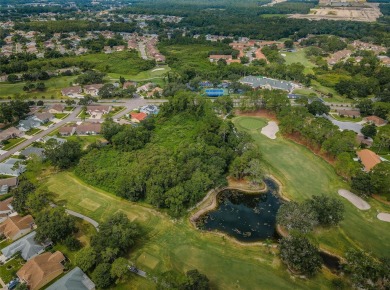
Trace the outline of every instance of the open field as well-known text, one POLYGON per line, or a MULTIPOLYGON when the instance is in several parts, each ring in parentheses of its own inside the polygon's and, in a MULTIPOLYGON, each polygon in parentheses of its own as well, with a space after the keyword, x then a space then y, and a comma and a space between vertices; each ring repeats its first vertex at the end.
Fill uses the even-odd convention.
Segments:
POLYGON ((284 58, 286 62, 289 65, 293 63, 300 63, 304 65, 305 67, 304 73, 307 74, 312 73, 313 75, 313 69, 316 65, 309 60, 306 56, 305 53, 305 49, 300 49, 295 52, 282 52, 282 54, 286 56, 284 58))
POLYGON ((165 65, 164 66, 160 66, 149 70, 143 71, 137 74, 129 75, 122 75, 118 73, 108 73, 108 76, 113 80, 119 80, 120 76, 124 77, 127 81, 128 80, 139 82, 142 82, 151 81, 161 85, 164 83, 163 79, 165 74, 170 71, 170 70, 169 66, 165 65))
POLYGON ((13 84, 9 83, 0 83, 0 98, 8 98, 8 96, 12 97, 19 96, 26 99, 40 98, 45 97, 43 98, 49 99, 52 97, 57 98, 61 98, 61 89, 65 87, 69 87, 71 82, 77 77, 75 76, 62 76, 60 77, 54 77, 45 81, 41 81, 46 85, 46 90, 41 92, 36 91, 32 92, 27 92, 23 91, 23 88, 26 84, 26 82, 18 82, 13 84))
MULTIPOLYGON (((330 195, 340 198, 337 193, 338 189, 349 187, 336 174, 331 165, 304 147, 283 138, 278 138, 275 140, 271 140, 261 134, 259 129, 266 125, 266 120, 252 117, 239 117, 233 120, 239 129, 248 131, 252 136, 259 147, 265 161, 268 165, 267 171, 277 177, 283 186, 282 193, 290 199, 301 201, 313 195, 323 194, 330 195)), ((384 255, 384 249, 390 248, 390 224, 379 221, 376 217, 377 212, 390 212, 390 207, 380 203, 374 199, 370 199, 369 202, 372 208, 370 210, 363 212, 357 209, 347 201, 343 201, 346 209, 345 218, 340 227, 328 229, 318 229, 316 233, 316 238, 320 243, 322 248, 341 255, 352 246, 370 251, 379 256, 384 255)))
MULTIPOLYGON (((209 233, 204 233, 192 228, 187 217, 176 221, 166 215, 155 210, 146 205, 130 202, 103 191, 87 185, 75 177, 73 173, 62 172, 49 177, 46 182, 49 190, 57 194, 57 204, 65 204, 68 208, 87 215, 98 221, 102 221, 109 215, 119 211, 126 213, 128 217, 141 225, 144 233, 129 255, 129 259, 142 269, 153 275, 173 269, 183 272, 195 268, 204 273, 209 277, 213 286, 219 289, 259 289, 259 284, 262 289, 330 289, 330 282, 324 278, 332 275, 326 270, 321 274, 308 281, 291 277, 279 260, 268 248, 256 246, 241 246, 220 236, 209 233), (96 210, 92 210, 79 202, 87 198, 100 205, 96 210)), ((129 281, 118 285, 117 289, 152 289, 156 287, 149 281, 131 277, 129 281)))

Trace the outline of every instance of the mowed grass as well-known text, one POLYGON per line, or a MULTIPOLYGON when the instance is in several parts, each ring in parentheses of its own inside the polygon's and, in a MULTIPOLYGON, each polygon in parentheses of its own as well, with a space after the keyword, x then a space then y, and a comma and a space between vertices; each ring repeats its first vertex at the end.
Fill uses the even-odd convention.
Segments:
POLYGON ((113 80, 118 80, 121 76, 128 80, 139 82, 150 81, 157 82, 161 82, 165 81, 163 79, 166 73, 167 73, 171 70, 168 65, 163 65, 149 70, 143 71, 137 74, 131 75, 124 75, 116 73, 109 73, 108 76, 113 80))
POLYGON ((267 167, 267 171, 278 179, 282 184, 282 194, 288 198, 297 201, 302 201, 314 195, 322 194, 334 196, 343 201, 346 209, 345 218, 339 227, 328 229, 318 229, 314 236, 320 243, 323 248, 338 254, 343 255, 350 247, 357 247, 372 252, 378 256, 385 255, 390 247, 390 223, 380 221, 376 218, 377 212, 390 212, 390 207, 380 203, 373 199, 368 200, 372 208, 368 211, 361 211, 337 194, 339 188, 348 188, 348 184, 344 183, 336 173, 331 165, 302 146, 278 136, 276 140, 269 139, 260 133, 259 129, 266 125, 266 120, 252 117, 237 117, 234 122, 240 130, 244 130, 250 133, 259 147, 267 167))
POLYGON ((42 96, 47 99, 53 98, 61 98, 61 89, 70 86, 71 82, 77 77, 75 76, 63 76, 59 77, 54 77, 48 80, 44 81, 39 81, 45 83, 46 90, 41 92, 38 91, 28 92, 23 91, 23 88, 26 84, 26 82, 18 82, 13 84, 9 83, 0 83, 0 98, 5 98, 19 96, 25 99, 42 98, 42 96))
POLYGON ((295 52, 282 52, 283 55, 287 65, 289 65, 293 63, 300 63, 305 66, 305 67, 304 74, 313 73, 313 68, 317 66, 309 60, 306 56, 305 53, 305 49, 299 49, 295 52))
MULTIPOLYGON (((143 233, 128 256, 129 260, 145 271, 152 277, 172 269, 182 272, 196 268, 207 275, 215 289, 330 289, 329 279, 333 276, 326 270, 312 279, 308 280, 294 278, 290 275, 274 253, 270 253, 266 246, 242 246, 220 236, 210 233, 200 232, 191 226, 187 217, 179 220, 174 220, 168 216, 144 204, 133 203, 96 188, 90 186, 77 179, 73 173, 67 172, 63 172, 50 176, 46 183, 50 191, 56 193, 56 203, 63 204, 68 208, 84 214, 100 222, 104 220, 109 216, 119 211, 126 213, 129 217, 141 225, 143 233), (89 199, 101 205, 95 210, 91 210, 81 204, 83 199, 89 199)), ((118 285, 117 289, 154 289, 155 285, 149 280, 130 277, 126 282, 118 285)))

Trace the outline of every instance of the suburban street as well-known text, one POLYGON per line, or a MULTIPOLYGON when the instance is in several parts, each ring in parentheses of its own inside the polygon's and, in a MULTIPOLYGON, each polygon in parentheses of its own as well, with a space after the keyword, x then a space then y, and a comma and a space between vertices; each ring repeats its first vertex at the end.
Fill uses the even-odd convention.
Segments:
MULTIPOLYGON (((29 139, 25 141, 13 148, 8 151, 2 155, 0 155, 0 163, 17 152, 27 147, 37 140, 42 138, 47 135, 61 127, 67 123, 71 122, 82 121, 77 117, 81 111, 83 106, 77 106, 68 116, 59 122, 55 124, 51 127, 33 136, 29 139)), ((160 104, 167 101, 162 99, 148 100, 141 98, 135 98, 133 99, 127 99, 122 102, 112 102, 112 100, 106 100, 109 102, 104 102, 104 100, 96 104, 116 106, 125 106, 126 109, 113 116, 113 119, 117 119, 121 118, 133 110, 139 107, 150 104, 160 104)), ((92 121, 103 121, 101 120, 89 120, 92 121)))

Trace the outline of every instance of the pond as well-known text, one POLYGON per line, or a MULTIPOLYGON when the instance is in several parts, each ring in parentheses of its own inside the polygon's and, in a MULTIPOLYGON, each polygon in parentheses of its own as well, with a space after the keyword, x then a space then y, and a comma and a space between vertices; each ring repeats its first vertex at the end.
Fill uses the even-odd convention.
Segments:
POLYGON ((251 242, 269 239, 276 239, 278 236, 276 230, 276 215, 278 210, 282 203, 281 199, 277 195, 279 188, 277 184, 274 180, 268 178, 264 180, 267 187, 266 192, 255 194, 248 194, 244 192, 236 190, 224 190, 219 193, 217 197, 218 205, 216 209, 207 213, 200 218, 197 223, 199 228, 210 231, 217 230, 226 233, 240 241, 251 242))

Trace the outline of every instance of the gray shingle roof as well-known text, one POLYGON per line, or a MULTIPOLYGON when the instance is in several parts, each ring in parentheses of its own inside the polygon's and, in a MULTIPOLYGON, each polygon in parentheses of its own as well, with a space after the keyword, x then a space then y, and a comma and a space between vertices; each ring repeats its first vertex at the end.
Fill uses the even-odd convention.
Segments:
POLYGON ((26 261, 43 252, 45 248, 45 246, 40 244, 36 242, 34 238, 36 234, 36 232, 34 231, 18 240, 6 247, 1 250, 2 254, 8 259, 12 257, 16 253, 20 252, 22 258, 26 261))
POLYGON ((95 289, 95 285, 85 273, 78 267, 76 267, 60 279, 47 288, 45 289, 48 290, 91 290, 95 289))
POLYGON ((265 87, 265 88, 269 87, 273 89, 278 89, 287 91, 291 91, 294 87, 293 83, 283 80, 279 80, 263 77, 248 76, 240 79, 240 83, 247 84, 251 86, 253 88, 265 87))
POLYGON ((34 154, 39 157, 42 158, 44 155, 44 151, 46 151, 42 148, 34 147, 29 147, 20 152, 23 155, 29 157, 34 154))

